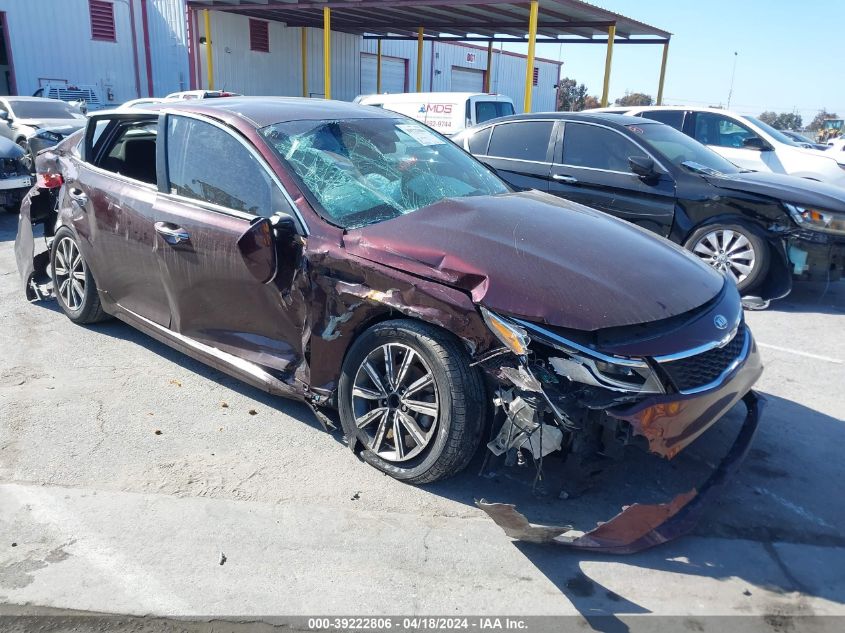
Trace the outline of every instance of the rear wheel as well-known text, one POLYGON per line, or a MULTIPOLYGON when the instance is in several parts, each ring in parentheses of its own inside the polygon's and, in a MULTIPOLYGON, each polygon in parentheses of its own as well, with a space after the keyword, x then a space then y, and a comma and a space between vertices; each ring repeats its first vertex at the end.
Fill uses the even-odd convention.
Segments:
POLYGON ((483 381, 477 370, 469 366, 468 353, 453 336, 429 325, 407 320, 398 320, 381 323, 366 331, 356 340, 345 359, 339 384, 339 406, 342 425, 347 437, 361 443, 363 460, 397 479, 416 484, 428 483, 449 477, 466 467, 478 447, 485 414, 483 381))
POLYGON ((82 324, 94 323, 108 318, 107 314, 103 311, 94 279, 80 251, 74 233, 66 227, 61 227, 57 232, 51 248, 51 270, 57 301, 68 318, 75 323, 82 324))
POLYGON ((743 225, 737 224, 715 224, 698 228, 685 243, 685 248, 691 251, 703 261, 732 279, 741 293, 751 289, 763 279, 768 269, 770 256, 769 247, 764 238, 743 225))

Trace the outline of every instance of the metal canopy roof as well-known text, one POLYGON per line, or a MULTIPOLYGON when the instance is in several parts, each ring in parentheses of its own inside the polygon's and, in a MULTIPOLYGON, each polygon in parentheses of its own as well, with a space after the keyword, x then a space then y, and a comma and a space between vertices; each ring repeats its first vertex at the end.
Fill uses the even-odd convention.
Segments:
MULTIPOLYGON (((289 26, 323 28, 323 7, 332 9, 332 30, 384 39, 417 38, 417 28, 424 27, 426 38, 463 40, 472 39, 517 41, 526 39, 529 20, 529 3, 525 0, 211 0, 190 0, 192 7, 212 9, 283 22, 289 26)), ((537 42, 606 42, 609 27, 615 26, 616 43, 652 43, 669 40, 671 33, 579 0, 542 0, 539 5, 537 42), (561 40, 561 35, 574 37, 561 40)))

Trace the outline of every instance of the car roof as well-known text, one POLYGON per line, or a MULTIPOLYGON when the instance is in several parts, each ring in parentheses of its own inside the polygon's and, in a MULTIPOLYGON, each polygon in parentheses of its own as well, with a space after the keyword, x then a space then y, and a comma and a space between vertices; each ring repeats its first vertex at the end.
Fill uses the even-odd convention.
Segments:
POLYGON ((536 119, 541 120, 551 119, 581 121, 599 123, 609 123, 622 126, 635 124, 639 125, 658 122, 642 118, 608 112, 539 112, 531 113, 517 114, 490 120, 474 127, 478 128, 495 123, 502 123, 510 121, 519 121, 536 119))
POLYGON ((372 118, 394 119, 401 116, 394 112, 375 107, 339 101, 298 97, 228 97, 224 99, 191 100, 156 104, 151 104, 144 109, 149 111, 168 110, 189 112, 214 116, 215 111, 224 111, 242 118, 258 128, 277 123, 300 120, 334 120, 372 118))

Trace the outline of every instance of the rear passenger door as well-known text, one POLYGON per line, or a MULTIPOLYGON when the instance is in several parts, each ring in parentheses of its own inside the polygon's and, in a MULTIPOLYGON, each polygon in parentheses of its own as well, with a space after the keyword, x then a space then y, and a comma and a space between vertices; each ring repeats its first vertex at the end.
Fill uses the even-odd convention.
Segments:
POLYGON ((555 159, 551 174, 550 193, 595 208, 640 225, 664 236, 668 235, 674 218, 675 190, 673 179, 663 170, 659 177, 647 181, 631 172, 628 160, 631 156, 651 157, 648 152, 619 131, 599 124, 567 121, 563 126, 562 137, 555 151, 555 159))
POLYGON ((475 149, 482 150, 480 141, 484 138, 477 133, 469 142, 470 150, 484 162, 494 168, 505 181, 518 190, 537 189, 543 191, 549 191, 549 179, 554 142, 553 141, 556 122, 552 120, 532 120, 503 122, 492 127, 484 153, 477 153, 475 149))
MULTIPOLYGON (((279 212, 295 215, 293 206, 269 168, 247 139, 221 123, 193 115, 168 114, 163 127, 166 138, 166 182, 156 204, 155 213, 158 244, 156 251, 162 269, 172 317, 171 330, 262 366, 284 380, 302 358, 302 334, 305 316, 302 310, 289 309, 290 302, 282 296, 290 285, 291 275, 279 274, 273 282, 265 284, 255 279, 247 268, 237 244, 239 238, 257 217, 270 217, 279 212)), ((300 253, 290 244, 279 244, 278 265, 285 270, 294 268, 290 261, 300 253)))
POLYGON ((156 152, 158 137, 158 116, 132 114, 94 117, 87 129, 83 156, 70 158, 77 169, 66 171, 65 198, 60 202, 69 212, 70 217, 85 221, 74 221, 73 227, 81 237, 80 248, 90 267, 105 302, 115 304, 165 327, 169 324, 170 312, 154 250, 153 210, 157 195, 157 175, 156 152))

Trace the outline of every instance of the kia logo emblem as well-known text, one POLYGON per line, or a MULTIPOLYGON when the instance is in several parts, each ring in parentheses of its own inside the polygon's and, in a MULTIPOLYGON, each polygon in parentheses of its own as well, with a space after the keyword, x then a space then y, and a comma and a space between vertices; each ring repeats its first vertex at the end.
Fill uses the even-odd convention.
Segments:
POLYGON ((718 330, 723 330, 727 329, 728 325, 728 321, 723 315, 719 314, 714 317, 714 324, 718 330))

